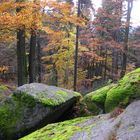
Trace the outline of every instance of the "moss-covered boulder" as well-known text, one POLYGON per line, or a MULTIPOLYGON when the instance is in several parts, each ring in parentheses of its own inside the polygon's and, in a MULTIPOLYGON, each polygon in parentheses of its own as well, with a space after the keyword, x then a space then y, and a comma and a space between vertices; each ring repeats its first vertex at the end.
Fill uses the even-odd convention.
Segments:
MULTIPOLYGON (((86 117, 78 118, 71 120, 58 123, 47 125, 47 126, 42 128, 42 129, 36 131, 29 135, 25 137, 20 139, 21 140, 91 140, 95 137, 93 136, 98 134, 96 129, 99 128, 100 125, 104 123, 104 125, 108 117, 106 114, 105 116, 95 117, 86 117)), ((105 126, 104 129, 102 130, 105 130, 105 126)), ((101 135, 100 138, 102 137, 101 135)), ((100 140, 102 139, 97 139, 100 140)))
POLYGON ((126 109, 122 114, 113 116, 112 114, 115 113, 117 114, 117 112, 111 112, 110 114, 95 116, 97 117, 91 117, 79 118, 72 120, 67 121, 53 124, 50 124, 34 132, 29 135, 22 138, 19 140, 139 140, 140 136, 140 109, 140 100, 129 105, 126 109))
POLYGON ((106 99, 107 93, 114 85, 115 84, 112 84, 108 85, 99 89, 88 94, 84 97, 84 102, 86 103, 88 110, 92 112, 93 114, 97 114, 102 111, 104 111, 104 104, 106 99))
POLYGON ((105 111, 108 112, 109 112, 115 108, 116 106, 120 105, 124 105, 124 106, 131 102, 131 101, 135 99, 139 99, 140 97, 140 68, 137 69, 127 74, 119 81, 117 85, 110 89, 107 94, 105 102, 105 111))
POLYGON ((120 106, 126 106, 130 103, 135 99, 140 99, 140 68, 137 69, 125 75, 117 84, 113 84, 106 86, 88 94, 84 97, 84 100, 87 105, 89 110, 95 113, 95 114, 100 112, 102 110, 106 112, 108 112, 112 111, 115 107, 120 106))
POLYGON ((32 83, 34 84, 27 84, 20 87, 11 95, 6 98, 6 99, 1 101, 0 104, 0 139, 3 140, 14 140, 42 126, 49 123, 54 122, 63 115, 63 113, 67 111, 71 107, 75 104, 80 97, 80 94, 75 92, 71 91, 65 89, 52 86, 48 86, 43 84, 32 83))

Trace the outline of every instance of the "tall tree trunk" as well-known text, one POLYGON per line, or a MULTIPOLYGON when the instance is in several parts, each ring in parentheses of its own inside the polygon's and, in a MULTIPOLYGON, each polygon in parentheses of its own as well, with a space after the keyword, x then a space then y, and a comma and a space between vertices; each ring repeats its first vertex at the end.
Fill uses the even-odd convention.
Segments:
POLYGON ((55 63, 54 65, 53 63, 52 76, 54 78, 50 79, 52 80, 51 83, 52 81, 51 85, 58 86, 58 73, 56 67, 55 63))
POLYGON ((107 67, 108 55, 108 51, 106 45, 105 47, 105 56, 104 69, 104 80, 106 80, 107 72, 107 67))
POLYGON ((17 65, 18 81, 18 86, 21 86, 27 82, 27 67, 26 58, 25 43, 25 31, 23 30, 19 30, 17 33, 17 65))
MULTIPOLYGON (((77 26, 76 29, 76 42, 75 53, 74 66, 74 87, 73 85, 74 91, 76 91, 77 83, 77 75, 78 61, 78 54, 79 40, 79 26, 77 26)), ((80 17, 80 12, 81 0, 78 0, 78 8, 77 17, 80 17)))
POLYGON ((31 83, 36 82, 36 69, 37 65, 36 56, 36 51, 37 47, 36 49, 37 44, 36 46, 37 40, 36 32, 34 31, 32 31, 31 36, 30 42, 30 46, 29 61, 29 82, 31 83))
POLYGON ((125 30, 125 36, 123 50, 123 57, 122 64, 121 77, 123 77, 125 75, 127 63, 127 55, 128 47, 129 33, 129 29, 131 16, 131 12, 133 7, 133 0, 128 0, 127 7, 128 11, 127 12, 127 18, 125 30))
MULTIPOLYGON (((21 86, 27 82, 27 67, 26 56, 25 41, 25 31, 23 26, 23 29, 19 29, 17 33, 17 72, 18 86, 21 86)), ((21 8, 17 8, 16 11, 17 13, 20 12, 21 8)), ((21 0, 16 0, 16 2, 21 2, 21 0)))
POLYGON ((37 51, 38 65, 38 82, 41 83, 41 78, 42 80, 41 73, 41 50, 40 37, 38 37, 37 43, 37 47, 38 51, 37 51))

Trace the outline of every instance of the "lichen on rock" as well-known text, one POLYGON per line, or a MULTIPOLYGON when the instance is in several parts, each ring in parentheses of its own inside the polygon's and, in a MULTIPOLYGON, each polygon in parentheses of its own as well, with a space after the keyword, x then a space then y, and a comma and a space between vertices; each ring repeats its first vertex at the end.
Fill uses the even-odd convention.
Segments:
POLYGON ((132 103, 119 115, 115 117, 111 118, 111 113, 107 114, 97 115, 99 116, 84 117, 66 121, 58 123, 50 124, 26 136, 20 139, 21 140, 111 140, 115 139, 119 140, 138 140, 140 137, 140 110, 140 101, 135 101, 137 102, 132 103))
POLYGON ((30 135, 26 137, 21 139, 22 140, 38 140, 36 139, 45 140, 66 140, 70 138, 75 132, 83 130, 81 129, 83 128, 79 126, 80 123, 85 122, 90 118, 88 117, 83 118, 85 117, 81 118, 79 118, 75 119, 62 122, 48 125, 45 127, 39 130, 38 130, 30 135))
POLYGON ((43 104, 47 106, 57 106, 65 102, 71 98, 78 97, 80 98, 80 93, 75 92, 61 88, 60 88, 53 86, 49 86, 42 84, 36 83, 32 83, 34 84, 27 84, 18 88, 16 92, 14 94, 18 96, 20 94, 26 93, 25 94, 30 96, 36 100, 37 102, 41 102, 43 104))

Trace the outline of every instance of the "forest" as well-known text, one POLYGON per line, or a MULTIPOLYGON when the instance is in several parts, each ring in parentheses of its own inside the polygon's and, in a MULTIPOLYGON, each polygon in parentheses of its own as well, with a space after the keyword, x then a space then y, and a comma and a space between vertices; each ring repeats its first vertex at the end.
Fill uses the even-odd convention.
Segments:
MULTIPOLYGON (((139 101, 132 103, 132 101, 139 100, 140 93, 140 19, 138 16, 139 11, 135 10, 140 1, 138 0, 0 0, 0 140, 15 140, 21 138, 21 140, 112 140, 127 140, 128 136, 132 140, 140 140, 140 135, 135 135, 136 131, 132 133, 126 132, 123 136, 120 132, 125 124, 125 116, 129 117, 130 121, 135 119, 127 112, 131 111, 134 114, 139 112, 138 107, 139 101), (102 113, 101 120, 105 120, 98 127, 99 119, 86 116, 98 115, 102 113), (96 139, 93 134, 94 121, 98 122, 95 128, 100 132, 94 132, 98 135, 96 139), (121 126, 118 122, 119 118, 122 121, 121 126), (113 118, 115 119, 114 123, 109 122, 113 118), (110 112, 110 117, 105 114, 110 112), (132 108, 136 107, 136 113, 132 108), (106 128, 102 134, 101 131, 106 128), (84 134, 90 131, 90 134, 84 134), (53 122, 57 124, 49 124, 53 122), (85 124, 83 128, 83 121, 85 124), (56 126, 57 130, 54 129, 56 126)), ((130 129, 134 129, 134 126, 130 126, 130 129)), ((136 120, 139 122, 138 117, 136 120)))
POLYGON ((140 66, 139 49, 139 36, 140 26, 131 26, 131 13, 133 6, 132 1, 116 0, 117 1, 105 0, 102 1, 102 6, 97 9, 94 8, 94 1, 86 0, 81 0, 76 2, 71 0, 60 0, 56 1, 50 0, 38 1, 40 0, 32 1, 26 1, 22 0, 12 1, 2 0, 0 8, 1 17, 0 18, 0 56, 1 60, 0 65, 0 76, 1 82, 11 83, 20 86, 27 83, 39 82, 75 90, 80 91, 84 93, 90 91, 99 87, 99 85, 103 85, 110 81, 116 81, 126 73, 140 66))

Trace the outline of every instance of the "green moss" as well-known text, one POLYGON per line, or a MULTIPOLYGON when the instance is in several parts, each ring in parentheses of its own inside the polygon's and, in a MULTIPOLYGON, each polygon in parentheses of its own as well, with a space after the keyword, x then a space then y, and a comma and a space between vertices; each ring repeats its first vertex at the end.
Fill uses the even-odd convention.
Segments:
POLYGON ((102 104, 103 105, 106 99, 107 93, 114 85, 115 84, 111 84, 111 85, 106 86, 97 90, 96 91, 91 93, 92 97, 91 96, 91 100, 97 104, 101 105, 102 104))
MULTIPOLYGON (((30 89, 27 88, 27 91, 18 90, 16 91, 11 95, 1 102, 0 103, 0 131, 2 135, 5 139, 9 139, 15 136, 13 135, 18 132, 24 132, 25 128, 26 129, 22 121, 23 121, 23 116, 24 118, 26 111, 28 114, 28 109, 29 111, 39 103, 40 104, 51 107, 57 106, 75 97, 80 96, 75 93, 71 91, 59 90, 58 91, 54 89, 53 91, 49 90, 44 91, 41 93, 35 92, 30 89), (19 126, 20 124, 20 128, 19 126)), ((5 89, 7 88, 3 88, 1 89, 5 89)))
POLYGON ((81 96, 80 93, 75 92, 71 92, 67 91, 69 92, 63 90, 60 90, 56 91, 57 92, 50 94, 52 93, 47 93, 43 92, 38 94, 37 97, 38 98, 34 98, 43 104, 47 106, 48 106, 52 107, 57 106, 63 103, 64 103, 71 98, 81 96))
POLYGON ((110 112, 111 111, 116 107, 119 105, 125 106, 134 99, 139 99, 140 97, 140 68, 137 69, 125 75, 116 85, 112 84, 108 86, 106 86, 95 91, 90 93, 84 97, 84 101, 85 101, 89 109, 90 110, 94 111, 95 109, 95 113, 97 111, 97 107, 104 109, 106 112, 110 112))
POLYGON ((82 95, 78 92, 74 92, 74 96, 77 97, 82 97, 82 95))
POLYGON ((6 86, 2 85, 0 85, 0 93, 5 90, 9 90, 8 89, 6 86))
POLYGON ((2 85, 0 85, 0 101, 2 101, 5 97, 6 99, 6 94, 9 94, 10 91, 9 90, 6 86, 2 85))
MULTIPOLYGON (((5 139, 12 139, 12 138, 16 132, 18 128, 17 129, 18 125, 18 124, 22 123, 22 119, 24 116, 24 111, 28 109, 26 108, 34 107, 36 103, 34 99, 30 96, 24 93, 17 95, 14 94, 6 98, 7 99, 3 101, 0 105, 0 130, 3 135, 5 139)), ((22 129, 26 129, 24 128, 19 128, 22 129)))
POLYGON ((110 90, 109 91, 107 94, 107 97, 105 103, 105 108, 106 112, 110 112, 111 111, 117 106, 120 104, 125 106, 126 105, 128 104, 131 99, 135 98, 139 98, 140 96, 140 67, 139 69, 135 69, 137 70, 131 72, 127 74, 119 81, 117 85, 110 90))
POLYGON ((100 112, 100 108, 93 102, 92 102, 90 98, 86 98, 82 101, 85 102, 86 106, 87 106, 87 110, 88 110, 92 113, 96 115, 97 114, 100 112))
POLYGON ((22 93, 18 94, 13 94, 12 97, 14 100, 17 100, 17 102, 21 102, 21 103, 25 105, 23 106, 30 107, 34 107, 35 106, 37 101, 33 98, 34 97, 30 95, 25 93, 22 93))
POLYGON ((83 131, 87 131, 87 132, 92 128, 95 126, 96 126, 96 124, 92 124, 88 126, 85 127, 78 125, 89 120, 92 117, 86 117, 84 118, 79 118, 58 123, 48 125, 45 127, 41 129, 36 131, 29 135, 24 137, 24 138, 19 139, 22 140, 68 140, 72 137, 74 133, 83 131))
POLYGON ((0 130, 2 134, 3 132, 4 137, 8 139, 10 139, 15 132, 14 132, 19 121, 21 121, 21 119, 23 115, 22 112, 23 114, 23 109, 25 109, 24 103, 23 105, 21 102, 20 102, 14 99, 15 100, 13 100, 9 98, 10 99, 7 99, 4 103, 0 105, 0 130))
POLYGON ((92 140, 91 133, 93 134, 93 127, 95 130, 97 126, 98 129, 98 126, 106 121, 106 117, 95 117, 91 116, 93 117, 83 117, 75 119, 62 122, 53 124, 50 124, 41 129, 34 132, 30 134, 29 135, 22 138, 19 140, 69 140, 73 138, 74 136, 78 134, 80 136, 79 139, 83 137, 81 136, 86 136, 83 138, 87 139, 89 135, 89 139, 91 138, 92 140))
POLYGON ((84 98, 85 103, 86 103, 89 110, 94 113, 97 114, 99 113, 101 107, 104 111, 104 104, 106 99, 107 93, 114 85, 115 84, 112 84, 101 88, 86 95, 84 98))

